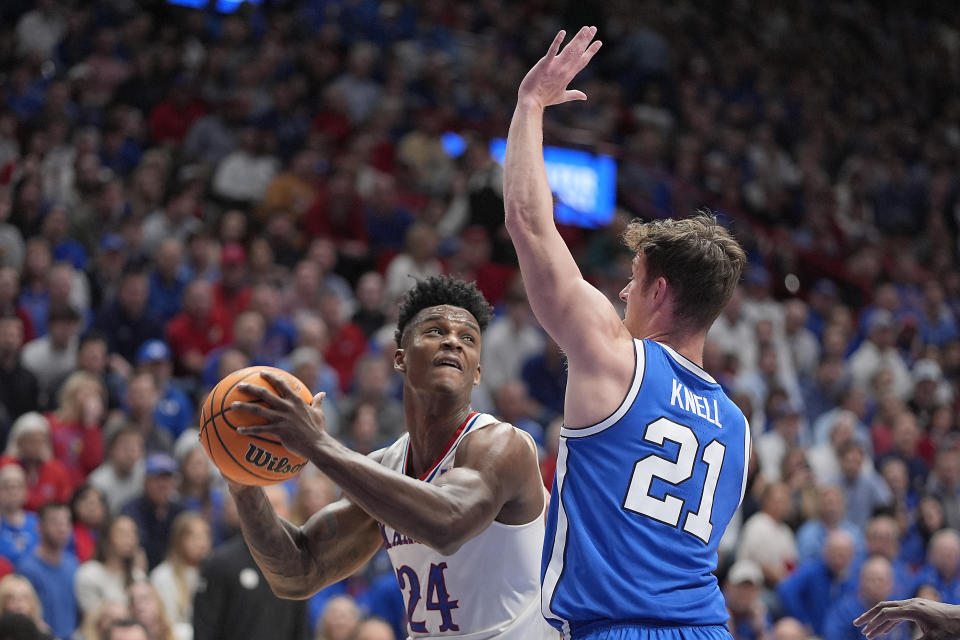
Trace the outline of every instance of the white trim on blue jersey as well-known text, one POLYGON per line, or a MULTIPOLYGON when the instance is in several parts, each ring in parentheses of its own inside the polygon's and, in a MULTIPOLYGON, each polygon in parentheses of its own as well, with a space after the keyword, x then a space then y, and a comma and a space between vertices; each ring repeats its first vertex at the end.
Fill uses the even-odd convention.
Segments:
POLYGON ((566 480, 566 470, 568 450, 565 440, 562 436, 559 441, 559 445, 556 468, 556 476, 558 483, 555 496, 550 498, 559 501, 556 531, 553 542, 550 560, 545 571, 542 583, 541 600, 541 610, 545 620, 554 620, 561 623, 564 640, 571 640, 570 623, 553 612, 551 608, 551 603, 564 567, 564 558, 567 541, 568 521, 562 499, 563 484, 566 480))
POLYGON ((740 497, 738 504, 738 509, 742 504, 746 489, 748 479, 751 445, 751 436, 749 420, 744 416, 745 427, 744 444, 744 463, 743 478, 740 497))
POLYGON ((603 431, 617 423, 630 408, 639 392, 644 375, 645 365, 645 348, 642 340, 633 339, 636 359, 633 381, 630 388, 623 401, 616 411, 603 421, 591 426, 573 429, 561 426, 561 437, 578 438, 590 436, 603 431))
POLYGON ((676 362, 692 373, 705 380, 714 384, 718 384, 712 376, 699 366, 664 343, 657 342, 667 353, 671 355, 676 362))

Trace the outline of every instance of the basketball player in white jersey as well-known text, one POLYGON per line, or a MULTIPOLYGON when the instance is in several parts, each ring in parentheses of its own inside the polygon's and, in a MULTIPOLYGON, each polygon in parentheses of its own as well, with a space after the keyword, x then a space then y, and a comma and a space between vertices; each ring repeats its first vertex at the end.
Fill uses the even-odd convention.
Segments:
POLYGON ((395 367, 404 377, 403 397, 407 432, 396 443, 367 457, 347 449, 325 431, 321 393, 307 405, 281 379, 264 375, 278 391, 279 397, 257 387, 244 387, 259 403, 236 403, 231 407, 266 418, 266 425, 242 429, 247 434, 273 434, 290 450, 310 460, 344 490, 344 498, 313 515, 301 528, 277 516, 260 488, 229 484, 240 514, 243 534, 257 562, 277 596, 302 599, 360 569, 383 544, 389 552, 405 602, 411 638, 455 637, 471 639, 535 640, 559 637, 540 615, 539 563, 544 531, 545 494, 539 474, 535 447, 527 434, 486 414, 470 411, 471 389, 480 382, 481 335, 490 318, 490 307, 473 285, 443 276, 418 282, 403 301, 398 321, 395 367))

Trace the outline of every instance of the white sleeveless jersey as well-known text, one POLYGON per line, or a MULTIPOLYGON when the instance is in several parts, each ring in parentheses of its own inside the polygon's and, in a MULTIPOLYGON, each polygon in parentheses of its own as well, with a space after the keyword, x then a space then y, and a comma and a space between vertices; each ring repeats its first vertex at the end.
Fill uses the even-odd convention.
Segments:
MULTIPOLYGON (((473 640, 556 640, 560 635, 543 619, 540 609, 540 560, 545 526, 542 513, 530 523, 519 525, 507 525, 494 521, 481 533, 461 546, 456 553, 446 556, 381 523, 380 529, 404 596, 410 638, 453 638, 473 640)), ((468 434, 500 421, 488 414, 472 413, 453 437, 445 453, 420 479, 432 483, 453 466, 458 446, 468 434)), ((405 474, 410 437, 404 433, 383 455, 382 465, 405 474)))

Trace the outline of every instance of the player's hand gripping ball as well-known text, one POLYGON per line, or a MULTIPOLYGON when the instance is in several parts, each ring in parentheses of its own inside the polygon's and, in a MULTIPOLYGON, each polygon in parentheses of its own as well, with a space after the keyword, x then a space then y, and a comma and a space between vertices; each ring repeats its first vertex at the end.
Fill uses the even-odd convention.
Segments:
POLYGON ((236 401, 249 402, 259 402, 251 394, 245 393, 238 388, 241 382, 262 387, 275 394, 276 390, 261 376, 261 372, 267 371, 283 379, 308 405, 312 400, 312 395, 305 385, 294 376, 278 368, 263 366, 257 366, 239 370, 222 379, 213 389, 202 404, 200 413, 201 425, 199 438, 210 459, 227 478, 243 485, 268 485, 282 482, 296 475, 306 464, 307 460, 288 451, 275 436, 263 434, 244 435, 237 432, 237 428, 265 424, 265 419, 251 414, 231 409, 231 404, 236 401))

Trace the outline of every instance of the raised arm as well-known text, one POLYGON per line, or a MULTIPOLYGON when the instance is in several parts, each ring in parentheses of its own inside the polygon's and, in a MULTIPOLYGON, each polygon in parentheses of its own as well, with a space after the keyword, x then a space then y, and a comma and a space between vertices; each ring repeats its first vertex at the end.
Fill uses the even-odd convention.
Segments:
POLYGON ((325 472, 355 504, 377 521, 386 523, 398 531, 448 556, 499 517, 508 524, 522 524, 538 516, 544 504, 535 451, 514 428, 506 424, 494 425, 467 436, 458 450, 455 467, 443 475, 437 483, 426 483, 392 470, 343 446, 325 431, 320 395, 311 405, 304 402, 281 379, 263 373, 278 391, 279 397, 259 387, 242 387, 244 392, 255 396, 261 403, 236 403, 234 408, 256 414, 268 420, 266 425, 242 428, 244 433, 270 433, 276 435, 288 449, 310 460, 325 472))
POLYGON ((601 43, 594 40, 596 27, 583 27, 564 49, 559 51, 566 32, 559 32, 545 56, 528 72, 518 90, 518 101, 508 134, 504 176, 505 222, 516 250, 531 306, 541 325, 568 355, 571 361, 594 362, 598 349, 609 348, 614 337, 629 338, 614 308, 604 295, 584 280, 568 248, 556 228, 553 217, 553 200, 544 165, 542 143, 543 113, 547 106, 574 100, 586 100, 586 94, 566 87, 599 50, 601 43), (590 354, 589 358, 579 358, 579 354, 590 354))
POLYGON ((351 575, 365 564, 376 552, 382 541, 378 524, 364 511, 346 499, 331 504, 313 515, 301 528, 277 515, 262 488, 229 483, 231 492, 237 504, 243 535, 253 556, 273 591, 279 597, 290 599, 306 599, 324 587, 351 575))

